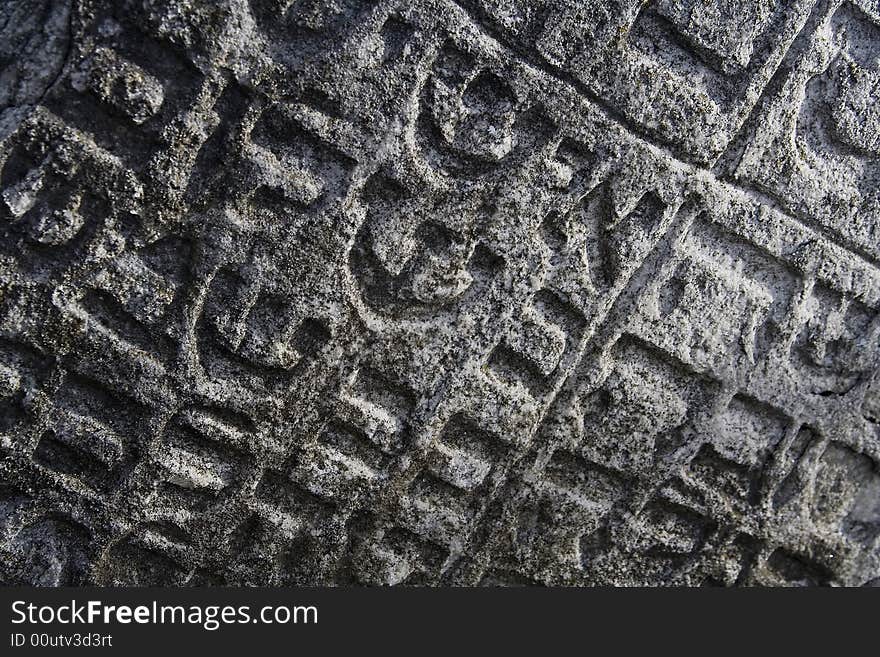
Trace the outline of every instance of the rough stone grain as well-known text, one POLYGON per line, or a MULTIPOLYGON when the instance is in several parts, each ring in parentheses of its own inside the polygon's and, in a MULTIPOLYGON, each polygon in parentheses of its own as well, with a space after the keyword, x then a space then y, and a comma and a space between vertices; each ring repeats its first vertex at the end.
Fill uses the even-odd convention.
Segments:
POLYGON ((880 7, 875 0, 11 0, 0 4, 0 582, 11 584, 265 584, 862 585, 880 582, 880 7))

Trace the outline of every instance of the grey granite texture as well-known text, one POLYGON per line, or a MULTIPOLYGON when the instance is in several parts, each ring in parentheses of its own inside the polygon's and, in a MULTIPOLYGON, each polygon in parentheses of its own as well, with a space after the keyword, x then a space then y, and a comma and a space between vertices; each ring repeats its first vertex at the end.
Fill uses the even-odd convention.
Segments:
POLYGON ((0 582, 40 584, 772 585, 860 585, 880 582, 880 9, 877 0, 12 0, 0 4, 0 582))

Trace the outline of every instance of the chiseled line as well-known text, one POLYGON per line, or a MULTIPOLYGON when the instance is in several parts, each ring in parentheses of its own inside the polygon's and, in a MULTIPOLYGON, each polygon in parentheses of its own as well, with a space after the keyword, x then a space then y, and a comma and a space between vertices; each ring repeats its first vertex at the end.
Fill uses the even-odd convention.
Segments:
MULTIPOLYGON (((471 525, 464 542, 465 548, 463 554, 473 554, 473 547, 469 543, 487 521, 491 504, 496 500, 512 479, 522 476, 524 467, 529 467, 522 460, 530 453, 530 449, 547 414, 561 390, 576 376, 589 347, 602 332, 597 330, 606 325, 610 317, 616 320, 619 316, 628 314, 641 296, 637 293, 644 289, 644 282, 673 254, 672 244, 684 238, 692 223, 699 214, 699 208, 684 197, 677 206, 667 206, 665 224, 659 227, 659 234, 654 244, 644 256, 625 282, 621 283, 613 298, 585 329, 576 350, 576 354, 566 371, 557 378, 552 390, 545 395, 541 405, 534 433, 506 469, 503 480, 485 499, 485 503, 471 525)), ((476 551, 494 544, 494 539, 506 528, 500 527, 488 535, 476 551)), ((520 501, 515 499, 504 502, 507 511, 512 503, 518 506, 520 501)))
MULTIPOLYGON (((784 206, 782 202, 751 186, 736 182, 720 179, 711 168, 698 165, 681 158, 670 146, 656 139, 633 123, 573 76, 537 58, 524 49, 516 46, 496 29, 483 10, 474 6, 472 0, 449 0, 459 7, 484 34, 526 64, 570 86, 579 95, 583 96, 603 114, 605 119, 616 123, 633 137, 656 149, 679 165, 695 172, 700 172, 710 177, 711 181, 724 188, 733 189, 778 212, 795 222, 818 233, 826 239, 880 270, 880 256, 873 256, 841 235, 815 221, 800 217, 784 206)), ((742 126, 746 125, 751 113, 743 121, 742 126)))

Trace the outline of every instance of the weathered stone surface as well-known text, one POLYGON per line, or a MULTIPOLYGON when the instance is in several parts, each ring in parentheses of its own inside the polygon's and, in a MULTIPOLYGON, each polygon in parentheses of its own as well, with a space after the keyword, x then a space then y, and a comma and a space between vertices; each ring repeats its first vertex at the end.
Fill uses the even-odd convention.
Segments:
POLYGON ((39 584, 512 584, 863 585, 880 579, 880 239, 880 7, 870 0, 412 0, 120 0, 13 0, 0 9, 0 582, 39 584))

